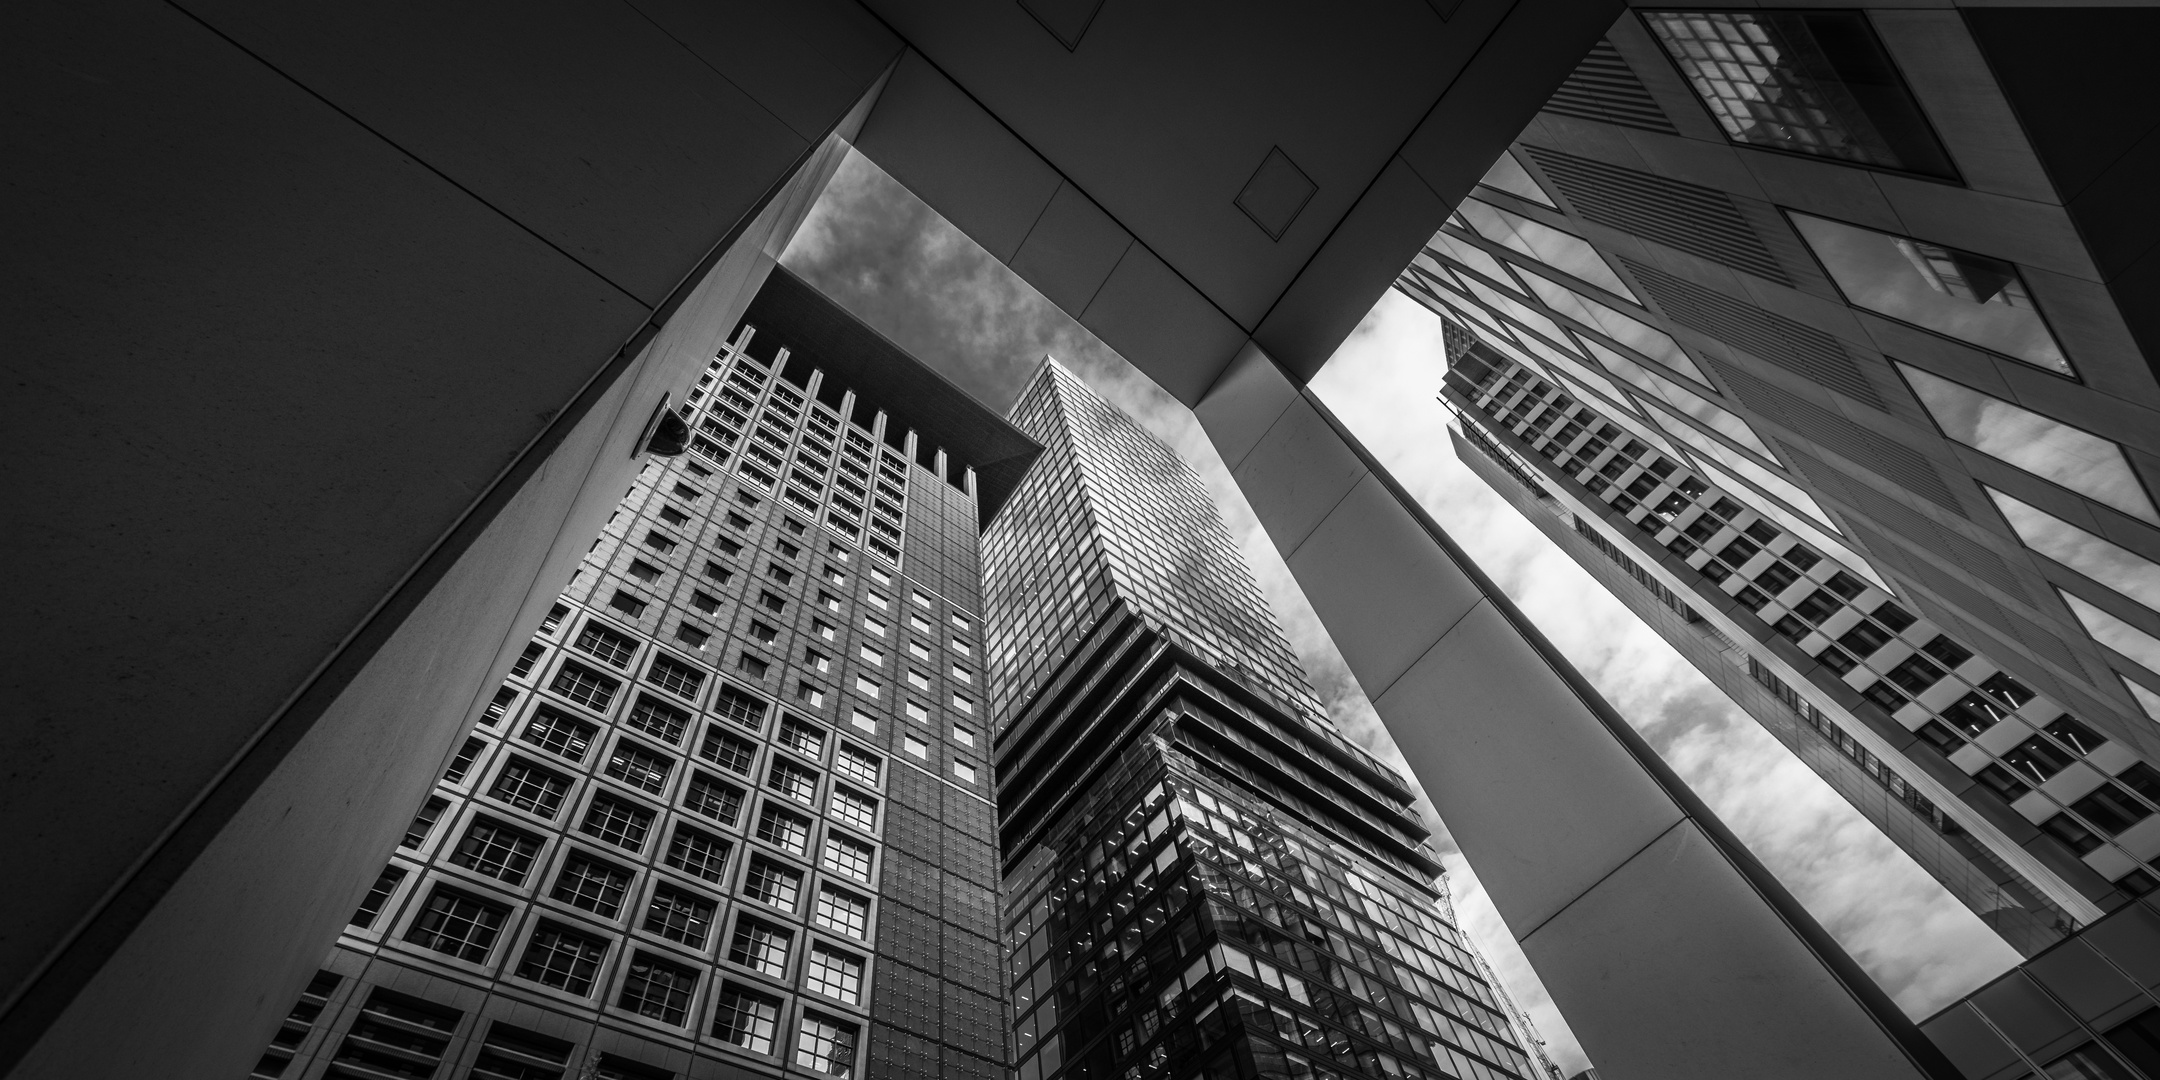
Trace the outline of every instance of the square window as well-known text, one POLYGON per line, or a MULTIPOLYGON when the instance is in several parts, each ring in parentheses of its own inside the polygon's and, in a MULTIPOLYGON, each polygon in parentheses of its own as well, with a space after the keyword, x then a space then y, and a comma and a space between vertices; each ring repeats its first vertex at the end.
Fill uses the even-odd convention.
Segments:
POLYGON ((870 904, 867 899, 829 885, 820 886, 814 913, 815 922, 821 927, 859 939, 866 939, 870 904))
POLYGON ((738 658, 737 669, 747 677, 754 680, 760 680, 768 673, 770 666, 769 662, 744 651, 738 658))
POLYGON ((611 919, 617 915, 631 879, 631 872, 577 853, 567 860, 550 894, 551 898, 611 919))
POLYGON ((523 884, 542 846, 539 838, 495 821, 482 818, 474 821, 450 857, 450 863, 516 885, 523 884))
POLYGON ((719 584, 726 585, 733 576, 733 571, 712 560, 707 560, 704 564, 703 571, 704 575, 719 584))
POLYGON ((953 737, 955 741, 965 746, 971 747, 975 746, 975 736, 973 730, 961 725, 953 725, 953 737))
POLYGON ((701 689, 706 676, 705 672, 665 654, 654 655, 646 674, 646 680, 685 699, 694 700, 701 689))
POLYGON ((781 613, 785 611, 786 605, 785 599, 767 590, 760 590, 759 604, 766 609, 775 613, 781 613))
POLYGON ((790 799, 806 804, 814 803, 819 780, 819 774, 790 760, 775 758, 769 765, 766 787, 790 799))
POLYGON ((822 689, 807 682, 798 682, 796 698, 810 708, 822 708, 825 701, 825 693, 822 689))
POLYGON ((599 712, 606 712, 621 685, 619 681, 574 661, 566 661, 557 671, 549 686, 550 691, 599 712))
POLYGON ((702 591, 693 591, 691 602, 696 609, 709 614, 717 612, 720 606, 720 600, 702 591))
POLYGON ((672 769, 674 759, 626 738, 618 739, 604 771, 606 775, 649 793, 658 794, 664 789, 672 769))
POLYGON ((514 758, 498 775, 490 795, 520 809, 551 819, 557 814, 569 790, 570 780, 565 777, 521 759, 514 758))
POLYGON ((580 996, 591 993, 595 974, 606 950, 606 940, 577 932, 550 922, 541 922, 532 935, 516 973, 518 977, 580 996))
POLYGON ((740 789, 702 772, 694 772, 683 803, 686 809, 726 825, 736 825, 746 794, 740 789))
POLYGON ((779 635, 777 629, 761 621, 752 620, 749 627, 750 634, 758 643, 769 644, 775 641, 779 635))
POLYGON ((643 541, 644 545, 663 554, 672 552, 677 545, 677 541, 656 530, 649 530, 643 541))
POLYGON ((910 641, 907 646, 910 656, 918 660, 926 661, 930 659, 930 650, 920 642, 910 641))
POLYGON ((533 713, 520 736, 522 740, 574 763, 581 762, 598 731, 597 726, 574 717, 549 705, 541 704, 533 713))
POLYGON ((877 755, 847 742, 841 742, 835 757, 834 767, 840 774, 860 782, 874 786, 878 784, 883 760, 877 755))
POLYGON ((662 573, 660 569, 640 559, 633 559, 627 570, 630 575, 642 582, 650 584, 658 579, 662 573))
POLYGON ((675 632, 675 638, 689 648, 702 650, 709 641, 711 634, 709 630, 685 619, 678 622, 675 632))
POLYGON ((677 824, 663 861, 668 865, 712 882, 722 882, 725 877, 725 865, 732 845, 723 838, 683 824, 677 824))
POLYGON ((715 1013, 712 1033, 714 1037, 755 1053, 770 1055, 774 1050, 781 1005, 780 999, 729 983, 723 987, 715 1013))
POLYGON ((760 839, 794 855, 807 855, 811 822, 808 818, 769 804, 762 809, 757 826, 756 835, 760 839))
POLYGON ((875 850, 872 846, 835 833, 828 833, 825 847, 823 864, 827 869, 866 882, 870 881, 875 850))
POLYGON ((668 885, 655 887, 642 929, 697 950, 703 949, 710 932, 717 906, 714 902, 696 894, 668 885))
POLYGON ((793 913, 799 900, 803 876, 801 872, 776 861, 757 855, 752 860, 743 885, 743 893, 751 899, 793 913))
POLYGON ((813 620, 812 627, 814 633, 819 637, 828 641, 836 640, 836 630, 834 626, 821 620, 813 620))
POLYGON ((858 1030, 855 1026, 806 1012, 800 1022, 797 1046, 796 1065, 841 1077, 851 1077, 854 1072, 858 1030))
POLYGON ((875 832, 878 804, 876 799, 841 785, 835 785, 829 801, 829 813, 833 817, 865 832, 875 832))
POLYGON ((862 957, 831 948, 821 943, 815 943, 810 950, 805 977, 805 987, 812 992, 826 995, 848 1004, 859 1004, 861 997, 862 983, 865 965, 862 957))
POLYGON ((385 867, 348 924, 363 930, 371 928, 397 887, 408 874, 402 867, 392 865, 385 867))
POLYGON ((748 776, 755 754, 755 746, 748 741, 727 733, 716 727, 709 727, 704 742, 699 751, 701 757, 724 769, 748 776))
POLYGON ((824 730, 793 716, 787 716, 783 720, 779 733, 778 740, 782 746, 813 759, 821 758, 824 742, 824 730))
POLYGON ((617 1003, 622 1008, 673 1026, 682 1026, 687 1023, 689 1005, 698 979, 697 971, 639 951, 632 961, 617 1003))
POLYGON ((747 916, 738 919, 734 936, 730 944, 729 960, 774 977, 785 978, 789 951, 792 943, 792 934, 786 930, 747 916))
POLYGON ((822 673, 829 673, 831 665, 831 658, 822 652, 806 647, 804 651, 803 661, 805 665, 815 671, 822 673))
POLYGON ((425 907, 406 935, 407 942, 470 962, 484 961, 509 914, 508 907, 482 900, 443 886, 436 886, 425 907))
POLYGON ((602 793, 595 795, 580 826, 579 831, 608 843, 633 852, 641 851, 654 819, 652 812, 611 795, 602 793))
POLYGON ((648 694, 640 694, 624 724, 670 743, 680 741, 691 719, 690 712, 661 701, 648 694))

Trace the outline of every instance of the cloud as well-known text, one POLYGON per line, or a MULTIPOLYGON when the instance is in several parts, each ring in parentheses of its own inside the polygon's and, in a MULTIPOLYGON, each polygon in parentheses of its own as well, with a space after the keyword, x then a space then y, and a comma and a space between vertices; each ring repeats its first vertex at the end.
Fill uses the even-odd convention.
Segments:
MULTIPOLYGON (((1388 469, 1909 1013, 1926 1015, 2017 961, 2013 953, 1823 783, 1453 456, 1436 396, 1442 374, 1439 320, 1390 291, 1312 384, 1388 469)), ((1007 408, 1046 353, 1067 364, 1100 394, 1178 450, 1206 482, 1280 624, 1340 729, 1408 776, 1408 767, 1192 413, 874 165, 852 152, 781 262, 996 410, 1007 408)), ((1555 1060, 1570 1073, 1588 1062, 1427 799, 1418 808, 1438 834, 1459 919, 1542 1030, 1555 1060)))

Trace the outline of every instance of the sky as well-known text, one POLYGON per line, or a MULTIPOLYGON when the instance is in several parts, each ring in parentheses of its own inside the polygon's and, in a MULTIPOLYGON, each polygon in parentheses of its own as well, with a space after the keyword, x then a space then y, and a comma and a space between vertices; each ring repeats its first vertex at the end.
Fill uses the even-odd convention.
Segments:
MULTIPOLYGON (((1388 292, 1310 385, 1315 392, 1910 1016, 1925 1017, 2018 962, 2016 954, 1566 555, 1455 458, 1436 396, 1444 370, 1439 318, 1401 294, 1388 292)), ((851 153, 781 259, 783 264, 994 409, 1005 410, 1044 355, 1052 355, 1182 455, 1206 482, 1275 613, 1338 727, 1408 776, 1409 769, 1190 411, 865 158, 851 153)), ((1435 831, 1460 919, 1539 1028, 1553 1059, 1569 1075, 1589 1063, 1427 800, 1418 807, 1435 831)))

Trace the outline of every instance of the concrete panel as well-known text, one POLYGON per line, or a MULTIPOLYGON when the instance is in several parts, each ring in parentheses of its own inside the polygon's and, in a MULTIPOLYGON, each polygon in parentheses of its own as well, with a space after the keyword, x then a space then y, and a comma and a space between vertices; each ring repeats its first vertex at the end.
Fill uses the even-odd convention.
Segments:
POLYGON ((860 134, 858 149, 996 257, 1009 263, 1063 181, 1054 169, 920 55, 912 52, 902 58, 860 134))
POLYGON ((1514 933, 1530 933, 1682 819, 1682 811, 1601 725, 1585 703, 1488 602, 1465 616, 1373 704, 1514 933))
POLYGON ((1922 1075, 1880 1027, 1816 961, 1802 941, 1691 821, 1675 827, 1521 941, 1525 951, 1604 1077, 1614 1080, 1823 1080, 1916 1080, 1922 1075))
POLYGON ((1288 559, 1366 473, 1365 466, 1308 401, 1301 399, 1292 401, 1232 474, 1280 553, 1288 559))
POLYGON ((1057 191, 1011 261, 1011 268, 1060 308, 1076 317, 1086 310, 1133 240, 1117 223, 1069 183, 1063 183, 1057 191))
POLYGON ((1193 410, 1227 468, 1235 470, 1286 409, 1299 395, 1298 389, 1257 344, 1248 342, 1193 410))
POLYGON ((1452 211, 1400 158, 1392 160, 1273 306, 1253 336, 1269 353, 1302 381, 1312 378, 1364 317, 1372 299, 1384 292, 1452 211))
POLYGON ((1989 1077, 2021 1061, 2016 1052, 1966 1003, 1961 1003, 1931 1019, 1923 1026, 1923 1032, 1953 1063, 1964 1077, 1977 1079, 1989 1077))
POLYGON ((857 103, 865 87, 902 54, 904 43, 865 9, 850 0, 799 0, 786 4, 714 4, 683 0, 636 0, 631 4, 676 40, 774 114, 806 142, 821 139, 839 115, 857 103))
POLYGON ((1233 322, 1143 245, 1135 242, 1126 251, 1079 321, 1163 388, 1188 406, 1197 402, 1244 345, 1247 336, 1233 322))
POLYGON ((1286 560, 1325 624, 1338 629, 1331 635, 1361 685, 1382 694, 1454 623, 1483 598, 1476 585, 1446 556, 1378 478, 1368 473, 1286 560))
POLYGON ((144 5, 122 20, 85 8, 13 8, 3 40, 26 52, 8 60, 9 143, 42 148, 14 168, 3 317, 18 332, 7 359, 8 504, 36 508, 0 541, 12 565, 39 568, 13 590, 18 612, 40 640, 13 642, 9 697, 17 723, 5 726, 0 851, 11 865, 55 868, 38 890, 15 898, 0 949, 0 995, 14 993, 42 957, 105 893, 648 316, 642 305, 168 6, 144 5))
MULTIPOLYGON (((187 0, 182 6, 394 145, 648 304, 656 304, 681 283, 713 243, 765 194, 772 180, 813 145, 645 17, 627 6, 397 3, 322 7, 261 0, 187 0)), ((851 85, 836 78, 834 119, 875 79, 875 68, 851 85)))

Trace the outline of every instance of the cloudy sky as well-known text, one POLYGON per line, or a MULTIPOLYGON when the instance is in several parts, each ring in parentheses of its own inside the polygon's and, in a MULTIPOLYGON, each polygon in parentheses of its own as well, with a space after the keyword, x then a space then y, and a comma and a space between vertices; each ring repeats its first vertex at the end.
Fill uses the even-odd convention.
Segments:
MULTIPOLYGON (((1318 394, 1911 1016, 1924 1017, 2017 962, 2015 954, 1581 569, 1454 458, 1436 395, 1442 374, 1439 320, 1398 293, 1388 292, 1312 384, 1318 394)), ((1339 726, 1404 772, 1409 771, 1200 428, 1186 409, 867 160, 852 153, 781 261, 886 335, 931 363, 994 409, 1007 408, 1042 355, 1053 355, 1182 454, 1208 483, 1281 622, 1339 726)), ((1464 860, 1445 839, 1445 825, 1423 804, 1428 821, 1439 832, 1460 917, 1540 1027, 1555 1060, 1570 1074, 1587 1062, 1464 860)))

